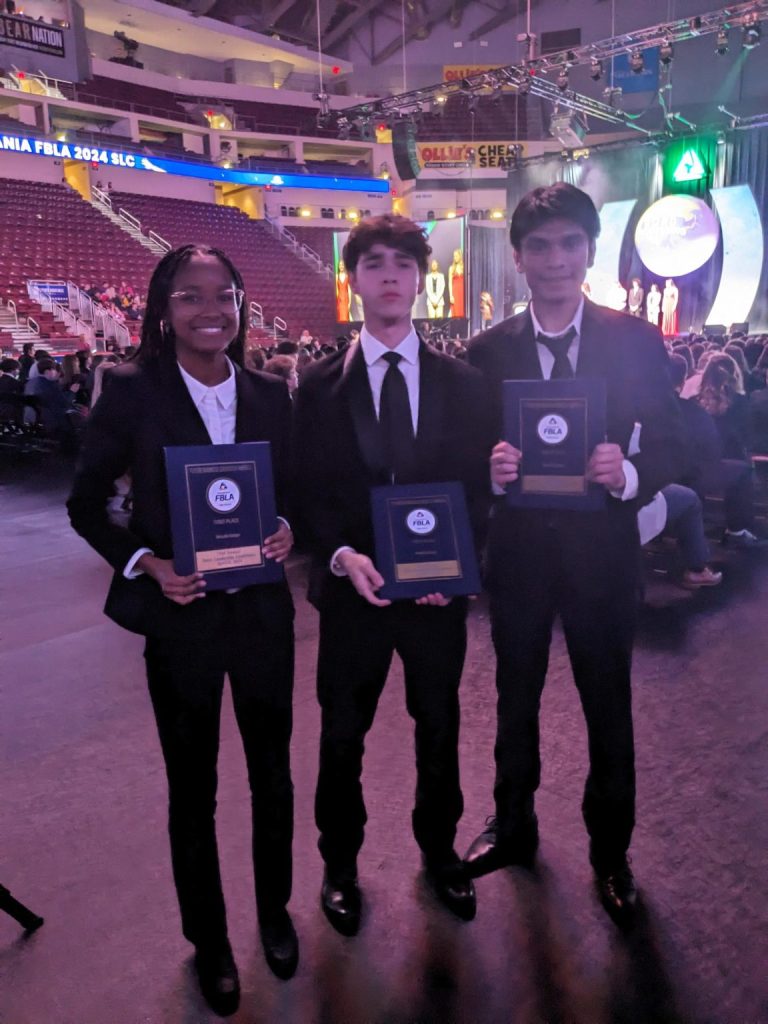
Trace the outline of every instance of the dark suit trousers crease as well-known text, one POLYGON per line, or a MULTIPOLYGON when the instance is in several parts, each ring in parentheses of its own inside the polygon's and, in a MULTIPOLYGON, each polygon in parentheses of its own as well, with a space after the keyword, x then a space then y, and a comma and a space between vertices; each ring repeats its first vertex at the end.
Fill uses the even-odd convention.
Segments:
POLYGON ((244 747, 252 804, 252 842, 257 906, 260 917, 285 906, 290 896, 292 872, 293 790, 290 773, 289 748, 292 724, 293 610, 287 589, 267 593, 209 594, 205 597, 220 625, 213 634, 181 640, 147 638, 145 654, 149 687, 164 758, 169 788, 169 829, 173 870, 185 936, 195 944, 225 939, 227 930, 216 843, 215 822, 220 713, 225 672, 229 675, 236 718, 244 747))
MULTIPOLYGON (((419 606, 409 600, 381 609, 366 604, 345 580, 338 590, 342 596, 321 610, 318 664, 318 696, 322 714, 319 775, 315 807, 321 853, 330 871, 339 876, 354 875, 356 856, 362 845, 367 818, 361 783, 365 737, 371 727, 394 653, 403 661, 407 710, 414 721, 417 779, 412 825, 416 841, 428 857, 441 858, 451 852, 463 806, 458 766, 459 686, 466 649, 466 599, 455 600, 446 608, 419 606)), ((404 737, 388 737, 389 744, 403 742, 404 737)))
POLYGON ((534 794, 540 783, 539 724, 540 700, 547 673, 553 622, 560 615, 575 682, 586 721, 590 767, 583 798, 583 813, 592 844, 593 860, 605 866, 615 863, 628 849, 634 822, 635 778, 630 676, 636 605, 638 550, 633 538, 634 523, 621 516, 595 514, 591 523, 568 521, 568 514, 542 512, 505 522, 503 545, 504 576, 493 570, 490 590, 492 632, 497 658, 498 728, 495 750, 496 767, 495 802, 500 835, 511 840, 524 833, 533 810, 534 794))

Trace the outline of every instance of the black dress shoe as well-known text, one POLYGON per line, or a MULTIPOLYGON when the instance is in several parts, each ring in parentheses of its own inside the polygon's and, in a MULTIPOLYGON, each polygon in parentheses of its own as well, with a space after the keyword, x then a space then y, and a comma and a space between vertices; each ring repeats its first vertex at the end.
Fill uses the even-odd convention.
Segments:
POLYGON ((289 913, 282 907, 278 912, 260 918, 259 928, 266 961, 273 973, 279 978, 286 980, 292 977, 297 969, 299 958, 298 938, 289 913))
POLYGON ((627 858, 622 863, 612 871, 604 873, 596 873, 596 886, 599 898, 604 908, 617 925, 624 926, 631 924, 634 919, 637 902, 637 890, 634 877, 627 858))
POLYGON ((356 879, 337 879, 325 872, 321 893, 321 905, 328 920, 339 933, 346 936, 354 936, 359 931, 361 912, 361 893, 356 879))
POLYGON ((201 991, 206 1001, 212 1010, 221 1016, 229 1016, 238 1009, 240 998, 240 987, 237 969, 229 944, 196 947, 195 966, 201 991))
POLYGON ((487 829, 475 839, 469 848, 464 859, 468 874, 473 879, 507 866, 518 866, 529 868, 533 866, 538 845, 538 831, 535 817, 520 835, 513 840, 499 840, 496 818, 492 817, 486 821, 487 829))
POLYGON ((468 921, 474 919, 476 912, 476 898, 474 885, 466 870, 465 864, 455 855, 450 860, 442 861, 425 860, 425 875, 436 896, 445 907, 461 919, 468 921))

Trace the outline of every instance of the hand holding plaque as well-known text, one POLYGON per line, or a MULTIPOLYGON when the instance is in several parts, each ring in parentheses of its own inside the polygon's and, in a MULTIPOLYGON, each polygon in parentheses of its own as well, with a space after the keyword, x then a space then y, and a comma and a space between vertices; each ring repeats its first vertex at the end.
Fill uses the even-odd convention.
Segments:
POLYGON ((245 442, 240 444, 168 447, 165 451, 173 539, 174 567, 180 577, 201 572, 208 590, 237 588, 257 583, 274 582, 283 579, 283 571, 277 560, 266 556, 265 541, 271 537, 282 553, 283 545, 276 539, 277 519, 275 510, 270 447, 269 442, 245 442))
POLYGON ((596 448, 604 442, 606 425, 606 406, 605 383, 601 377, 549 380, 504 381, 504 435, 507 442, 522 453, 517 479, 511 478, 506 490, 508 503, 516 506, 550 508, 591 509, 603 507, 605 500, 605 488, 600 477, 595 477, 590 459, 596 448))
POLYGON ((376 565, 385 582, 378 592, 380 599, 423 598, 431 594, 440 594, 446 597, 478 593, 481 589, 473 538, 462 485, 457 482, 380 486, 372 490, 372 505, 376 552, 376 565))

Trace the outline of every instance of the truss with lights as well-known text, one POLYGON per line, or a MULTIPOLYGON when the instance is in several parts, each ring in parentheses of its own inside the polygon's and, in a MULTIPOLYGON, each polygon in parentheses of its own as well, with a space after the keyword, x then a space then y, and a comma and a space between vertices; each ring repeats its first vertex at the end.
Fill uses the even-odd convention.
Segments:
MULTIPOLYGON (((589 65, 591 78, 597 81, 602 77, 605 63, 620 54, 627 54, 638 70, 642 70, 642 51, 658 46, 661 65, 668 67, 673 58, 675 44, 706 35, 716 35, 716 53, 727 53, 730 30, 741 28, 741 45, 748 50, 759 44, 761 35, 760 17, 768 13, 768 0, 750 0, 707 13, 660 24, 571 49, 567 49, 467 77, 454 84, 441 83, 347 108, 336 117, 336 127, 343 137, 378 118, 392 122, 400 119, 413 120, 445 103, 447 96, 463 92, 472 103, 480 93, 500 95, 503 90, 511 88, 521 95, 531 94, 551 101, 559 111, 565 109, 651 136, 657 134, 637 123, 637 115, 627 114, 614 105, 621 89, 605 89, 606 103, 569 89, 568 69, 578 65, 589 65), (552 73, 556 80, 546 78, 552 73)), ((676 119, 689 128, 695 127, 677 114, 667 114, 667 124, 676 119)), ((334 117, 321 110, 320 117, 334 117)), ((525 39, 532 46, 532 38, 525 39)))

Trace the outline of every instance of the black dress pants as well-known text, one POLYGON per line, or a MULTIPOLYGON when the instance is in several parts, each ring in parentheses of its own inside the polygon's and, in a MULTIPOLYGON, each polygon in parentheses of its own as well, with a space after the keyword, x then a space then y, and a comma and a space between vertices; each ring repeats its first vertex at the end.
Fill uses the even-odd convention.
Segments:
MULTIPOLYGON (((329 871, 337 878, 354 877, 367 819, 361 783, 364 746, 395 651, 403 661, 407 710, 414 722, 417 780, 412 823, 415 839, 427 858, 437 863, 450 855, 463 806, 458 767, 459 687, 466 649, 466 599, 455 599, 445 608, 418 606, 412 601, 399 601, 385 608, 374 608, 357 595, 345 579, 335 589, 334 599, 321 608, 318 665, 318 696, 322 714, 319 772, 315 806, 316 822, 320 833, 319 847, 329 871)), ((387 741, 394 748, 406 740, 402 735, 391 735, 387 741)))
POLYGON ((215 629, 183 639, 147 638, 145 655, 150 694, 157 723, 169 786, 169 829, 173 871, 185 937, 196 945, 222 942, 227 936, 226 914, 221 885, 215 827, 220 712, 225 672, 229 676, 236 718, 245 751, 252 806, 252 842, 257 908, 261 919, 284 907, 290 898, 292 874, 293 790, 290 773, 289 748, 292 722, 293 643, 293 607, 287 587, 269 585, 229 595, 219 592, 206 595, 215 629))
POLYGON ((545 683, 554 618, 560 615, 575 681, 587 725, 590 766, 581 807, 591 841, 591 858, 598 871, 608 871, 619 862, 629 847, 634 821, 635 781, 630 676, 637 594, 639 549, 634 522, 625 517, 598 513, 540 513, 509 520, 503 544, 503 573, 495 565, 490 586, 492 634, 497 657, 498 729, 495 749, 496 771, 495 795, 498 835, 509 842, 525 838, 531 827, 535 793, 540 781, 539 732, 540 698, 545 683))

